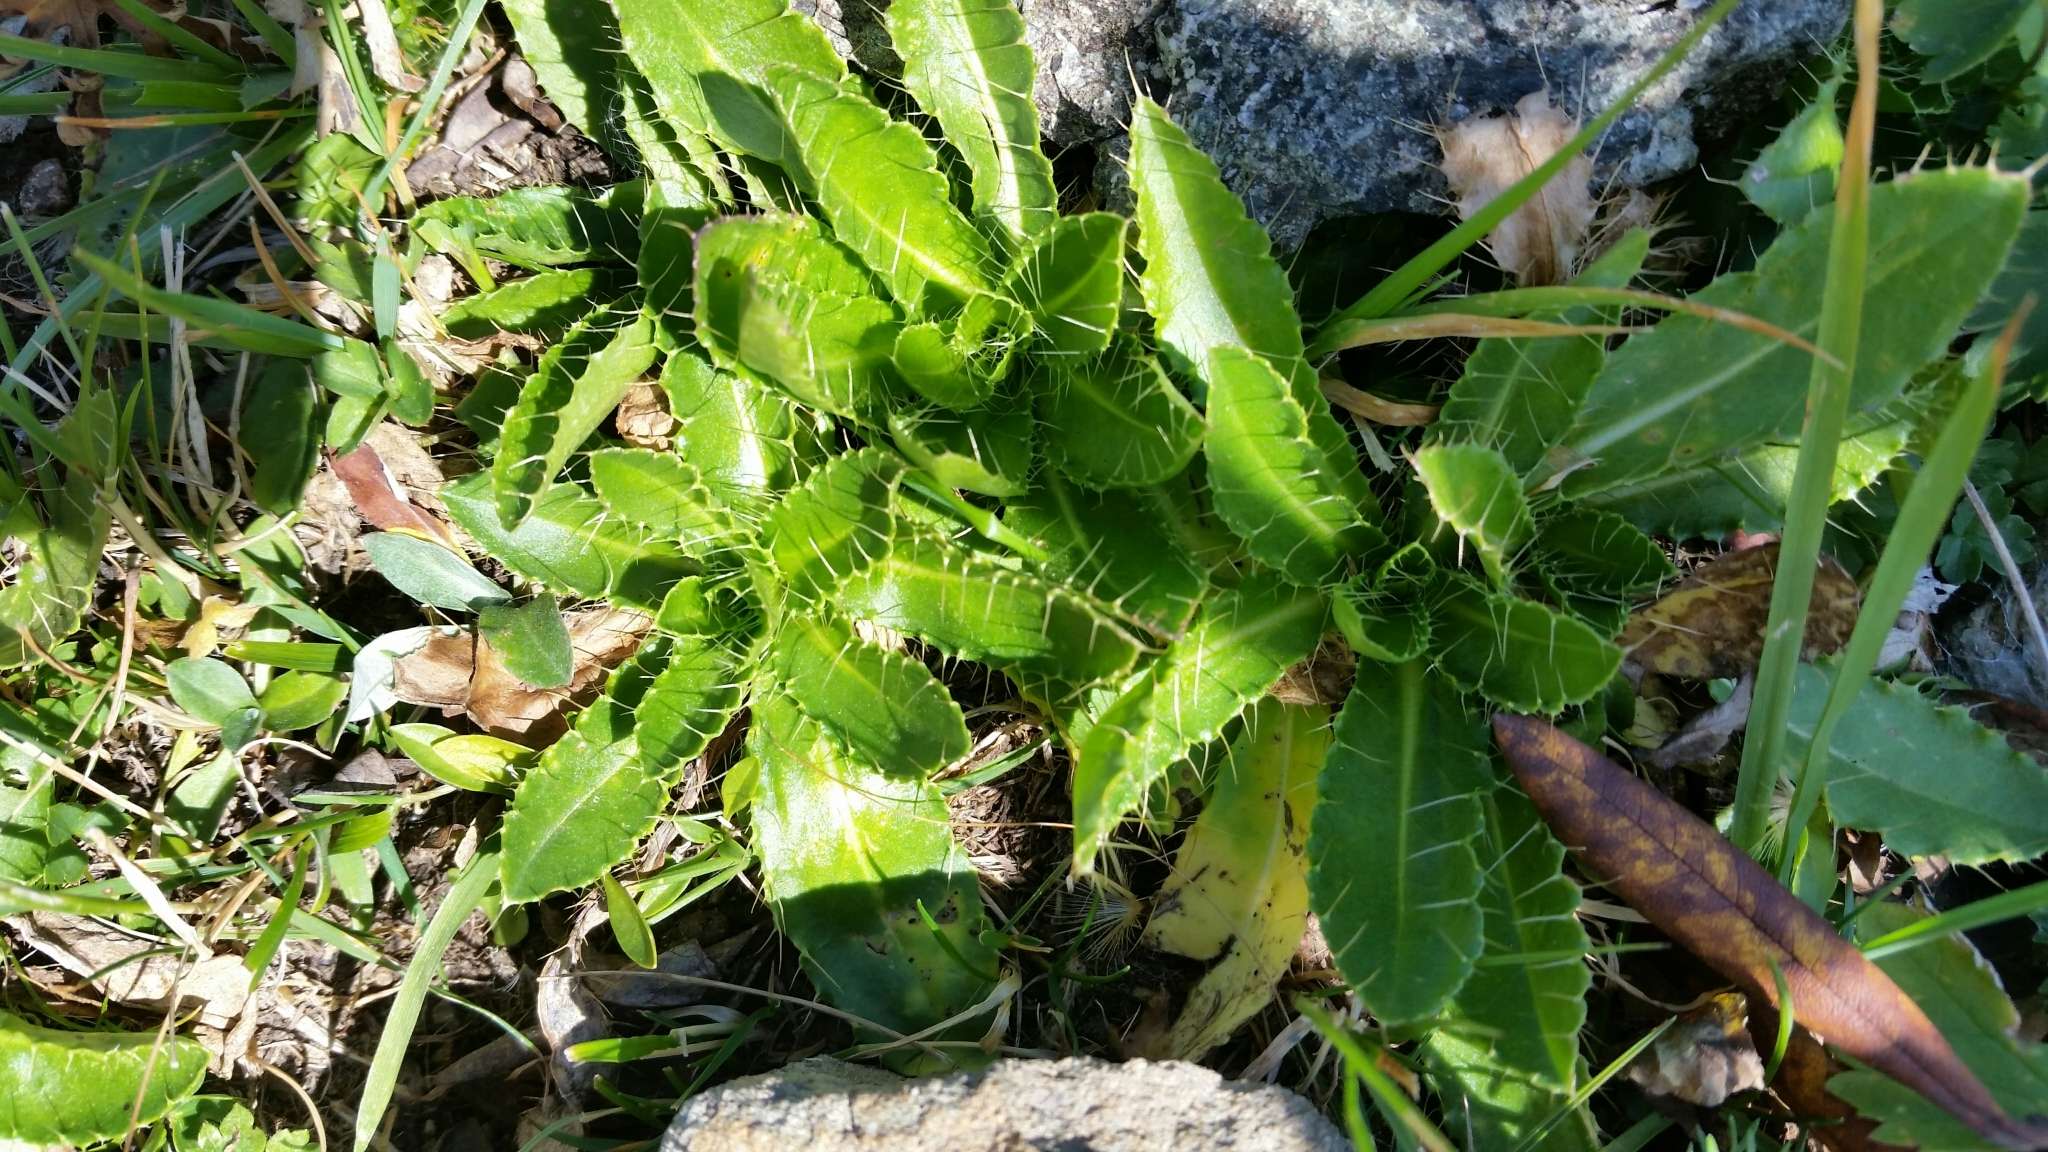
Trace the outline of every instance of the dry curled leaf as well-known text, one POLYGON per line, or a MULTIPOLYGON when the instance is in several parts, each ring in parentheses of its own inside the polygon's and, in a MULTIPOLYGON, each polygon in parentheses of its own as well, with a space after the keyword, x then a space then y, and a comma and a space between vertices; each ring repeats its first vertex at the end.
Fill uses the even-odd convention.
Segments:
POLYGON ((632 654, 651 625, 649 616, 629 610, 595 607, 564 614, 575 659, 568 686, 536 690, 513 675, 489 643, 466 632, 432 635, 417 649, 395 660, 392 690, 399 700, 444 708, 450 715, 465 714, 485 733, 536 747, 555 739, 566 730, 565 710, 590 700, 602 686, 607 672, 632 654))
POLYGON ((1917 1004, 1852 944, 1714 828, 1589 747, 1539 719, 1500 714, 1493 721, 1496 740, 1532 802, 1590 877, 1614 891, 1661 930, 1760 1002, 1778 1006, 1772 967, 1782 970, 1798 1020, 1841 1052, 1908 1086, 1997 1144, 2022 1149, 2048 1145, 2048 1117, 2018 1120, 2006 1115, 1917 1004))
POLYGON ((1738 993, 1724 993, 1710 998, 1706 1004, 1685 1014, 1628 1068, 1628 1078, 1653 1096, 1672 1099, 1699 1108, 1718 1108, 1733 1094, 1764 1087, 1763 1065, 1747 1028, 1747 999, 1738 993))
MULTIPOLYGON (((1693 571, 1680 585, 1657 602, 1631 616, 1618 642, 1636 665, 1656 673, 1690 679, 1737 677, 1754 670, 1760 658, 1780 549, 1774 542, 1726 554, 1693 571)), ((1832 653, 1846 643, 1860 609, 1860 592, 1854 580, 1832 559, 1823 558, 1816 574, 1806 633, 1805 654, 1810 657, 1832 653)))
POLYGON ((678 422, 668 408, 666 393, 656 384, 643 381, 630 386, 622 397, 615 414, 615 428, 622 439, 633 446, 666 452, 672 447, 678 422))
POLYGON ((330 457, 330 468, 345 486, 349 496, 364 519, 376 527, 386 530, 409 530, 460 548, 445 521, 416 504, 369 436, 354 449, 345 455, 330 457))
MULTIPOLYGON (((1573 119, 1552 104, 1547 90, 1525 95, 1511 114, 1464 121, 1438 133, 1443 152, 1442 170, 1456 199, 1460 219, 1468 219, 1567 145, 1579 128, 1573 119)), ((1487 246, 1500 267, 1525 286, 1562 283, 1575 271, 1597 213, 1590 189, 1593 173, 1590 157, 1579 156, 1524 205, 1511 214, 1487 238, 1487 246)))

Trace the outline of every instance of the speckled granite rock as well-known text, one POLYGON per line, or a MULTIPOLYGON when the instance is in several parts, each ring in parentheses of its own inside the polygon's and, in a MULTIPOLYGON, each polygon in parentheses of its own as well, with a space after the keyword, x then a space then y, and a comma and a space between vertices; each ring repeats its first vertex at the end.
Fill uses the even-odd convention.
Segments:
POLYGON ((1005 1060, 978 1074, 907 1081, 877 1069, 816 1057, 766 1075, 737 1080, 685 1101, 663 1141, 662 1152, 1160 1152, 1173 1148, 1204 1152, 1349 1152, 1350 1143, 1307 1102, 1284 1089, 1229 1081, 1196 1064, 1136 1061, 1120 1064, 1082 1058, 1053 1061, 1005 1060))
MULTIPOLYGON (((1321 218, 1384 210, 1437 211, 1444 186, 1434 167, 1439 152, 1428 126, 1501 111, 1548 83, 1566 110, 1601 109, 1653 63, 1697 19, 1683 0, 1174 0, 1156 27, 1175 118, 1217 159, 1225 177, 1287 248, 1321 218)), ((1847 0, 1749 0, 1614 128, 1601 148, 1602 167, 1630 186, 1680 173, 1697 163, 1696 128, 1726 122, 1774 94, 1800 59, 1832 41, 1846 17, 1847 0)))
MULTIPOLYGON (((1135 80, 1163 100, 1284 248, 1294 247, 1322 218, 1389 210, 1441 211, 1444 185, 1434 166, 1438 152, 1428 126, 1503 111, 1547 82, 1568 111, 1603 107, 1689 28, 1704 5, 1693 0, 1020 0, 1039 65, 1037 89, 1045 135, 1055 146, 1120 137, 1135 80)), ((1846 19, 1847 0, 1749 0, 1616 126, 1602 146, 1600 179, 1635 186, 1678 174, 1697 163, 1696 134, 1727 125, 1770 99, 1802 60, 1832 41, 1846 19)), ((886 41, 873 0, 799 0, 812 6, 846 52, 886 69, 886 41)))

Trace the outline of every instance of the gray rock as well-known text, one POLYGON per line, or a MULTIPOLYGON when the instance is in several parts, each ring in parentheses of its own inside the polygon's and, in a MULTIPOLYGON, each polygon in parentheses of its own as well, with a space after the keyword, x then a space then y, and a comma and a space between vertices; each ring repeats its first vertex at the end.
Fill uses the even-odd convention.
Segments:
MULTIPOLYGON (((1176 0, 1158 24, 1161 62, 1172 90, 1171 111, 1284 248, 1295 247, 1315 222, 1337 216, 1390 210, 1441 211, 1444 190, 1431 126, 1500 112, 1547 84, 1568 113, 1594 115, 1650 66, 1698 18, 1682 5, 1633 0, 1176 0)), ((1602 176, 1631 187, 1671 176, 1697 163, 1696 131, 1710 131, 1771 98, 1801 58, 1828 44, 1844 24, 1847 0, 1749 0, 1611 130, 1600 149, 1602 176)))
POLYGON ((1135 1061, 1121 1065, 1083 1058, 1048 1061, 1005 1060, 978 1074, 908 1081, 876 1069, 815 1057, 770 1074, 739 1080, 685 1101, 664 1139, 661 1152, 1156 1152, 1166 1149, 1257 1152, 1348 1152, 1350 1143, 1307 1102, 1283 1089, 1229 1081, 1196 1064, 1135 1061))
MULTIPOLYGON (((1573 114, 1597 114, 1692 25, 1702 6, 1689 0, 1019 0, 1038 62, 1037 93, 1045 137, 1055 147, 1120 137, 1136 86, 1159 95, 1283 248, 1295 248, 1315 223, 1338 216, 1384 211, 1445 211, 1432 126, 1503 111, 1546 84, 1573 114)), ((1698 138, 1722 130, 1770 100, 1802 59, 1831 43, 1845 20, 1849 0, 1749 0, 1619 122, 1602 143, 1599 179, 1631 188, 1675 175, 1698 162, 1698 138)), ((797 0, 816 15, 843 52, 887 73, 895 64, 877 11, 887 0, 797 0)), ((1112 179, 1104 199, 1118 200, 1112 179)))

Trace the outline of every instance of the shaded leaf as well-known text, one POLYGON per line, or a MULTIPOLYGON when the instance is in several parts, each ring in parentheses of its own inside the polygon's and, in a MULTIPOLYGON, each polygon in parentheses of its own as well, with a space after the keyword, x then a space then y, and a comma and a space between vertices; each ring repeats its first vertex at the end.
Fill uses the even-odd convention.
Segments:
POLYGON ((628 523, 638 525, 664 540, 675 540, 686 554, 701 558, 733 545, 741 529, 708 489, 696 468, 676 454, 633 448, 613 448, 592 452, 588 460, 592 484, 607 510, 628 523))
POLYGON ((854 758, 892 776, 927 777, 968 754, 971 741, 962 713, 944 686, 922 663, 905 654, 865 643, 838 621, 819 615, 790 615, 782 619, 769 652, 781 689, 805 712, 843 742, 854 758))
POLYGON ((479 635, 498 654, 506 670, 524 684, 538 689, 567 687, 572 677, 574 658, 570 637, 553 596, 544 594, 520 605, 494 604, 481 608, 478 621, 479 635))
POLYGON ((608 266, 549 270, 498 285, 494 288, 456 301, 438 317, 450 335, 465 339, 486 339, 504 332, 535 333, 547 336, 559 335, 592 311, 593 303, 600 306, 617 297, 626 286, 622 276, 608 266))
POLYGON ((601 331, 585 322, 548 350, 505 418, 491 472, 492 486, 501 523, 516 528, 577 448, 601 427, 630 386, 654 364, 657 354, 653 322, 642 314, 615 331, 601 331))
POLYGON ((592 141, 605 141, 604 120, 617 96, 609 82, 615 74, 609 59, 618 42, 617 22, 608 6, 583 3, 578 0, 510 0, 502 5, 518 42, 520 54, 532 68, 545 95, 566 120, 592 141))
POLYGON ((1461 687, 1477 693, 1502 706, 1551 713, 1597 696, 1618 669, 1622 652, 1585 622, 1533 601, 1489 591, 1475 580, 1450 573, 1430 598, 1431 631, 1430 645, 1441 671, 1461 687))
POLYGON ((1219 736, 1222 728, 1275 684, 1290 666, 1309 655, 1321 641, 1328 605, 1319 592, 1290 586, 1260 572, 1208 600, 1188 633, 1176 640, 1117 696, 1074 750, 1075 869, 1085 873, 1122 820, 1140 805, 1153 784, 1190 750, 1219 736))
POLYGON ((1773 967, 1782 972, 1800 1022, 1842 1052, 1914 1089, 1994 1141, 2017 1147, 2037 1146, 2048 1137, 2048 1122, 2017 1121, 2006 1115, 1919 1006, 1828 923, 1707 824, 1594 750, 1540 721, 1502 714, 1494 717, 1495 738, 1537 809, 1588 870, 1656 926, 1754 998, 1778 1007, 1773 967))
POLYGON ((1592 508, 1572 507, 1542 519, 1534 543, 1534 561, 1545 577, 1561 588, 1586 596, 1627 600, 1655 590, 1677 573, 1661 546, 1619 516, 1592 508))
POLYGON ((744 0, 714 4, 693 0, 638 0, 618 6, 619 28, 626 52, 645 78, 664 116, 696 131, 708 132, 730 149, 749 153, 773 164, 790 165, 797 159, 786 129, 767 91, 770 70, 777 64, 791 64, 834 81, 846 75, 845 66, 818 25, 802 13, 790 11, 781 0, 744 0))
MULTIPOLYGON (((786 698, 774 695, 757 704, 748 746, 759 768, 751 809, 754 846, 762 862, 762 880, 780 927, 798 949, 822 996, 842 1009, 902 1033, 918 1033, 978 1003, 993 985, 998 960, 979 937, 986 920, 973 870, 951 836, 945 801, 924 782, 889 774, 849 757, 786 698)), ((894 1059, 929 1070, 936 1061, 909 1048, 894 1059)), ((978 1035, 985 1022, 971 1021, 957 1027, 966 1036, 978 1035)))
POLYGON ((1128 223, 1121 215, 1096 212, 1058 218, 1012 272, 1007 289, 1029 314, 1046 345, 1044 355, 1090 356, 1108 349, 1117 326, 1123 302, 1123 265, 1128 223))
POLYGON ((1312 903, 1341 972, 1375 1016, 1393 1025, 1426 1018, 1439 1011, 1468 979, 1482 947, 1481 870, 1475 847, 1485 824, 1478 794, 1490 785, 1484 733, 1447 683, 1413 662, 1383 669, 1364 668, 1338 717, 1321 784, 1310 850, 1309 888, 1312 903))
POLYGON ((2033 0, 1901 0, 1891 20, 1891 30, 1915 52, 1930 58, 1922 71, 1925 80, 1934 83, 1951 80, 1988 58, 2011 38, 2023 17, 2034 7, 2033 0))
POLYGON ((1033 421, 1007 397, 989 407, 969 412, 954 412, 931 406, 914 408, 900 407, 890 413, 888 424, 896 446, 911 462, 943 486, 995 497, 1019 496, 1026 489, 1033 459, 1033 421))
POLYGON ((761 534, 771 562, 796 597, 805 600, 824 599, 851 576, 889 554, 894 537, 896 491, 905 470, 900 460, 881 449, 867 449, 837 457, 819 469, 769 513, 761 534))
POLYGON ((451 516, 489 554, 517 574, 553 590, 653 610, 668 587, 693 568, 674 543, 651 538, 648 534, 606 516, 600 502, 575 485, 559 484, 547 488, 518 527, 506 530, 498 519, 487 473, 477 473, 449 484, 439 493, 451 516))
POLYGON ((558 186, 529 186, 510 189, 490 197, 451 196, 420 207, 409 222, 416 236, 437 250, 453 254, 472 253, 530 269, 630 258, 637 246, 637 195, 628 198, 558 186))
MULTIPOLYGON (((1446 1111, 1444 1129, 1464 1147, 1516 1149, 1568 1101, 1566 1096, 1519 1069, 1506 1065, 1485 1028, 1454 1016, 1425 1039, 1420 1047, 1424 1065, 1446 1111)), ((1579 1113, 1558 1122, 1533 1148, 1546 1152, 1590 1152, 1598 1146, 1579 1113)))
POLYGON ((1533 522, 1517 476, 1501 453, 1477 444, 1433 444, 1420 449, 1413 457, 1414 468, 1439 519, 1474 547, 1488 576, 1498 588, 1510 584, 1510 566, 1519 548, 1533 535, 1533 522))
POLYGON ((1049 557, 1040 569, 1051 579, 1081 590, 1156 633, 1172 638, 1185 630, 1208 588, 1208 576, 1170 525, 1181 513, 1165 496, 1151 489, 1098 493, 1079 488, 1053 471, 1044 471, 1029 493, 1006 504, 1004 524, 1030 537, 1049 557))

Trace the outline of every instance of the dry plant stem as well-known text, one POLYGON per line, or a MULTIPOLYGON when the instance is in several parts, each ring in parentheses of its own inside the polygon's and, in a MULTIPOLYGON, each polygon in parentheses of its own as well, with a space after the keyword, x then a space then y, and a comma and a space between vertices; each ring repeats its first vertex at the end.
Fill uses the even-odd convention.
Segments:
POLYGON ((122 877, 175 937, 192 949, 199 960, 211 959, 212 951, 180 913, 154 879, 126 856, 102 828, 93 827, 86 830, 85 837, 93 847, 111 860, 122 877))
POLYGON ((2003 573, 2021 609, 2031 644, 2030 652, 2034 660, 2037 672, 2048 678, 2048 631, 2044 626, 2020 568, 1974 484, 1966 479, 1964 483, 1964 494, 1990 541, 2003 573))
POLYGON ((1339 380, 1324 377, 1319 383, 1323 395, 1334 404, 1352 414, 1381 425, 1395 427, 1420 427, 1433 423, 1439 415, 1440 406, 1391 401, 1356 388, 1339 380))
POLYGON ((1841 166, 1817 343, 1839 363, 1818 359, 1813 364, 1795 479, 1787 507, 1783 537, 1734 804, 1729 838, 1753 856, 1763 849, 1771 823, 1770 802, 1787 752, 1786 734, 1840 443, 1843 435, 1860 338, 1869 263, 1871 156, 1877 110, 1883 6, 1881 0, 1857 0, 1854 20, 1859 79, 1841 166))

